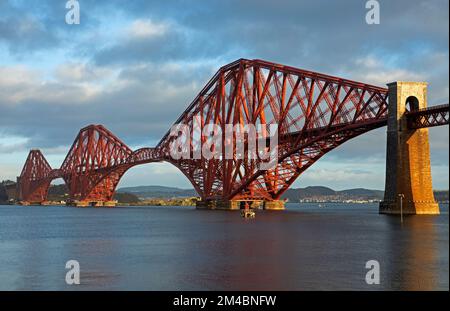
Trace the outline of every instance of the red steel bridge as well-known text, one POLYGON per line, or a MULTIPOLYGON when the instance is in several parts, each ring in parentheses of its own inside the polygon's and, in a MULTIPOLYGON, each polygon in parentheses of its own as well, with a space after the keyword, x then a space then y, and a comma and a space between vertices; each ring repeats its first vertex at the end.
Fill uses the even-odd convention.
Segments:
MULTIPOLYGON (((51 181, 57 178, 63 178, 69 189, 69 194, 71 202, 102 202, 111 201, 121 177, 133 166, 147 163, 165 161, 174 165, 188 178, 203 201, 214 200, 253 200, 276 201, 301 174, 324 155, 350 139, 387 124, 388 114, 388 89, 367 84, 260 60, 241 59, 221 67, 174 123, 192 126, 196 115, 202 125, 215 124, 225 130, 225 124, 241 125, 252 124, 278 124, 278 159, 275 167, 268 170, 259 170, 262 159, 253 159, 246 154, 242 157, 205 159, 173 159, 170 154, 170 147, 175 137, 168 131, 155 147, 133 150, 102 125, 90 125, 80 130, 60 168, 53 170, 40 150, 31 150, 18 180, 19 197, 23 202, 40 203, 45 202, 51 181)), ((405 114, 409 129, 449 124, 449 104, 410 111, 405 114)), ((198 138, 193 137, 187 152, 192 154, 207 138, 197 134, 198 138)))

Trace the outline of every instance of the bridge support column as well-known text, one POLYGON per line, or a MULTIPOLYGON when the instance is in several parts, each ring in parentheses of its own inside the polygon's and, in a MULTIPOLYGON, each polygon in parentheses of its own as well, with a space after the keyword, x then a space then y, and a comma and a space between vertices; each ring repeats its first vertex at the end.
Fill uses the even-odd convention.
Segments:
POLYGON ((117 203, 117 201, 93 201, 87 200, 89 201, 83 200, 69 200, 71 201, 67 201, 66 204, 67 206, 84 207, 115 207, 117 203))
POLYGON ((432 185, 428 131, 428 128, 414 129, 408 129, 404 113, 408 110, 415 110, 427 107, 427 82, 394 82, 389 84, 389 104, 387 134, 386 178, 384 200, 380 203, 379 212, 386 214, 400 214, 402 204, 403 214, 439 214, 439 207, 434 198, 432 185))
POLYGON ((200 201, 196 201, 196 208, 198 209, 221 210, 239 210, 240 208, 240 202, 242 201, 232 200, 208 200, 202 201, 204 200, 200 201))
POLYGON ((283 200, 268 201, 258 200, 252 200, 254 201, 246 200, 208 200, 206 201, 197 201, 196 206, 197 209, 209 209, 214 210, 212 209, 223 210, 239 210, 244 208, 246 203, 248 203, 250 208, 262 208, 266 210, 283 210, 285 209, 283 200))
POLYGON ((284 210, 285 208, 285 202, 282 200, 277 200, 273 201, 264 201, 263 208, 266 210, 284 210))

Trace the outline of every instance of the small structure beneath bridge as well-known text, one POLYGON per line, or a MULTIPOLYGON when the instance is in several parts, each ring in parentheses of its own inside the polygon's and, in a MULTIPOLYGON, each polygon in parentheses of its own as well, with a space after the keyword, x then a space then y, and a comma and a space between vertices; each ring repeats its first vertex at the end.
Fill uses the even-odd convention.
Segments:
POLYGON ((196 207, 199 209, 206 209, 229 210, 240 210, 244 209, 245 204, 248 204, 250 208, 256 209, 260 208, 266 210, 285 210, 285 200, 274 200, 270 201, 262 200, 208 200, 206 201, 197 201, 196 207))

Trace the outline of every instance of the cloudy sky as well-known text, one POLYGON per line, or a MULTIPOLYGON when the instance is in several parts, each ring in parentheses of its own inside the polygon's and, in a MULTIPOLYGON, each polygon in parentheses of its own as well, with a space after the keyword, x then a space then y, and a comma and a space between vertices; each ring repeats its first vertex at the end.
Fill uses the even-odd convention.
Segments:
MULTIPOLYGON (((19 174, 30 148, 41 148, 53 168, 59 167, 79 129, 91 123, 103 124, 131 147, 154 146, 219 67, 239 58, 258 58, 382 86, 396 80, 429 81, 429 106, 449 102, 449 31, 448 0, 380 0, 381 18, 379 26, 365 23, 366 0, 327 1, 281 1, 253 0, 219 1, 79 0, 82 20, 78 26, 65 24, 66 0, 0 0, 0 179, 14 179, 19 174)), ((325 156, 296 181, 295 186, 323 185, 338 189, 357 187, 384 189, 386 128, 382 128, 350 141, 325 156)), ((190 188, 190 184, 184 176, 169 164, 148 164, 131 169, 122 179, 120 186, 147 185, 154 184, 190 188)), ((433 184, 436 189, 449 189, 449 143, 448 126, 430 129, 433 184)))

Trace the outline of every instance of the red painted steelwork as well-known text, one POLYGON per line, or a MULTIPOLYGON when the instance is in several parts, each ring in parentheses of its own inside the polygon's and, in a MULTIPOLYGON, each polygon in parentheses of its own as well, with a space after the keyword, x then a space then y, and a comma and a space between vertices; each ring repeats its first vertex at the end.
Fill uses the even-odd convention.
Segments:
POLYGON ((430 107, 414 111, 408 112, 406 114, 408 128, 415 129, 421 128, 438 126, 442 125, 449 124, 449 106, 447 103, 446 105, 442 105, 430 107))
POLYGON ((19 197, 24 201, 32 203, 41 202, 45 201, 47 196, 48 190, 51 180, 49 177, 52 170, 49 164, 43 155, 40 150, 31 150, 23 168, 20 177, 18 177, 19 191, 19 197))
POLYGON ((298 176, 325 154, 350 139, 369 131, 387 124, 388 89, 259 60, 240 59, 221 68, 206 85, 174 124, 185 124, 192 130, 188 153, 192 158, 178 160, 171 157, 170 148, 175 139, 168 131, 155 148, 142 148, 134 152, 102 125, 91 125, 80 131, 60 169, 52 170, 39 151, 31 151, 20 178, 21 198, 26 201, 45 200, 49 183, 53 178, 62 177, 68 185, 71 200, 90 201, 106 201, 111 200, 118 182, 125 172, 133 166, 150 162, 167 161, 178 167, 189 180, 203 200, 214 199, 228 200, 233 199, 251 199, 278 200, 298 176), (194 160, 193 155, 209 137, 193 134, 197 131, 201 131, 206 124, 216 124, 225 134, 225 124, 231 124, 242 129, 245 125, 278 124, 278 160, 276 166, 268 171, 260 170, 262 159, 252 159, 245 153, 244 160, 236 156, 236 141, 233 142, 233 158, 225 160, 223 147, 219 158, 207 159, 203 156, 194 160), (198 120, 199 128, 194 125, 198 120))

